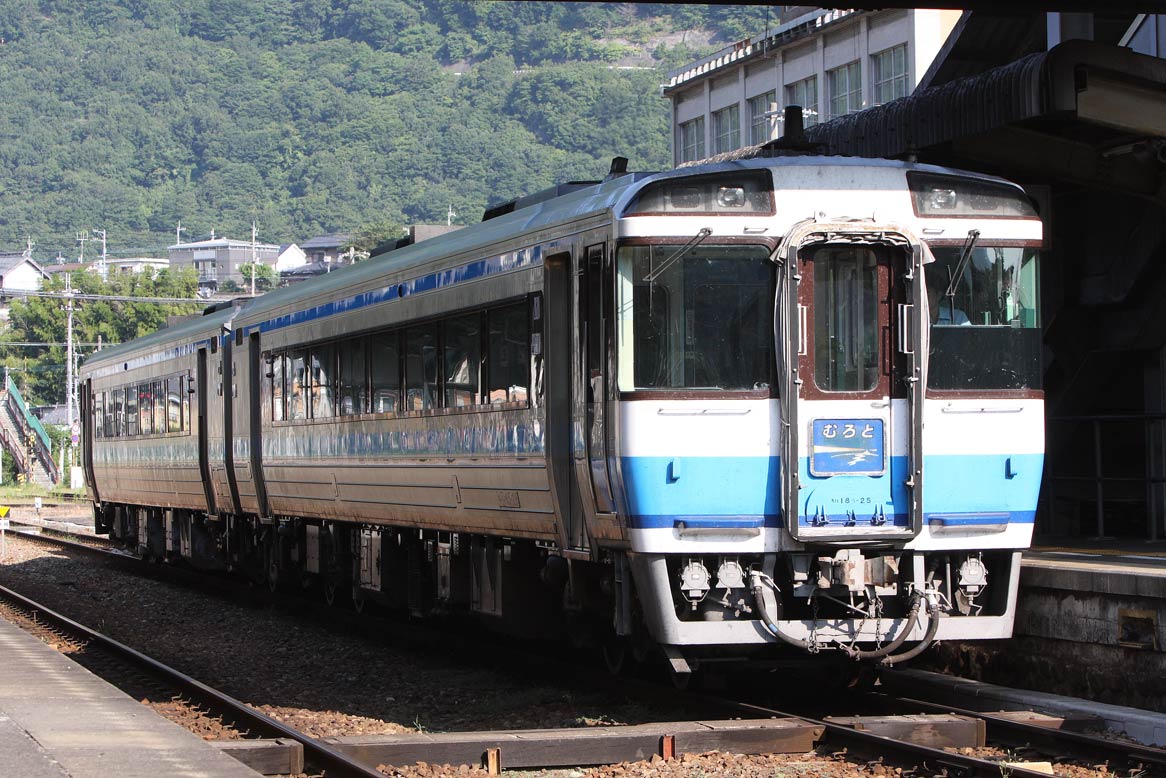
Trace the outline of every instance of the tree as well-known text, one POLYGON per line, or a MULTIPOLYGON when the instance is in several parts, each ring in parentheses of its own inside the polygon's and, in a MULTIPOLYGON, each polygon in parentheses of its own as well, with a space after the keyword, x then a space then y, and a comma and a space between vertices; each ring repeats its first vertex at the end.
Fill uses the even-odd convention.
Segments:
POLYGON ((256 294, 269 291, 277 285, 278 275, 272 266, 257 262, 255 263, 244 263, 239 266, 239 271, 243 278, 244 289, 250 290, 252 274, 254 271, 255 289, 256 294))
MULTIPOLYGON (((67 314, 63 299, 56 297, 31 297, 12 302, 6 339, 15 342, 46 343, 54 345, 31 347, 0 346, 5 364, 19 368, 17 382, 31 404, 60 404, 65 402, 66 350, 66 343, 67 314)), ((203 304, 181 305, 98 299, 81 299, 74 302, 74 342, 78 344, 102 343, 107 345, 123 342, 155 331, 164 325, 169 315, 198 313, 203 304)), ((73 291, 87 295, 146 297, 194 298, 198 279, 192 268, 178 272, 164 270, 155 274, 149 271, 102 280, 96 273, 84 272, 71 274, 73 291)), ((64 279, 57 276, 46 281, 44 292, 64 292, 64 279)), ((76 354, 83 356, 93 350, 94 346, 76 346, 76 354)))
POLYGON ((351 234, 348 244, 345 248, 368 254, 378 253, 378 247, 382 252, 384 247, 395 242, 406 234, 405 229, 398 223, 386 221, 382 221, 364 225, 351 234))

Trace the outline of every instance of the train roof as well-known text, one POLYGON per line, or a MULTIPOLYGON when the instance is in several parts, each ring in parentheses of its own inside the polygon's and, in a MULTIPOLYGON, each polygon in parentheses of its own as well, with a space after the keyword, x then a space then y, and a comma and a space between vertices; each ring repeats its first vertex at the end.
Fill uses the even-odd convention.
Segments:
POLYGON ((109 363, 123 360, 128 356, 143 351, 154 350, 172 345, 189 343, 214 337, 238 313, 239 307, 231 307, 200 316, 195 316, 181 322, 127 342, 111 346, 91 355, 84 360, 83 369, 93 369, 109 363))
MULTIPOLYGON (((189 342, 208 337, 236 317, 240 323, 261 321, 279 309, 316 298, 327 299, 349 289, 368 284, 381 277, 478 250, 514 237, 591 214, 618 210, 645 185, 665 179, 745 169, 815 167, 864 167, 948 173, 1011 184, 997 177, 943 167, 895 160, 849 157, 800 155, 726 160, 692 165, 657 173, 630 173, 595 184, 569 186, 564 194, 540 200, 534 195, 514 201, 515 209, 508 212, 505 207, 492 209, 496 214, 479 224, 396 249, 293 286, 277 289, 224 311, 216 312, 110 348, 86 359, 85 366, 98 365, 142 349, 146 350, 174 342, 189 342)), ((564 188, 553 188, 546 191, 556 193, 564 188)))

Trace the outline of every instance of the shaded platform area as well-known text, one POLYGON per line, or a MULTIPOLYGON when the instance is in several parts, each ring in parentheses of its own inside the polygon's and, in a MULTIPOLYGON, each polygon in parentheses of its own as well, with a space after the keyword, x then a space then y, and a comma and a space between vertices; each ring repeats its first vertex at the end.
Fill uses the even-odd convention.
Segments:
MULTIPOLYGON (((929 660, 933 669, 941 669, 970 679, 1166 713, 1166 542, 1075 538, 1041 538, 1024 553, 1013 639, 1008 640, 942 645, 929 660)), ((1166 742, 1166 727, 1152 742, 1166 742)))
POLYGON ((171 723, 11 623, 0 618, 0 775, 28 778, 156 778, 161 775, 184 778, 254 778, 258 774, 176 724, 171 723))

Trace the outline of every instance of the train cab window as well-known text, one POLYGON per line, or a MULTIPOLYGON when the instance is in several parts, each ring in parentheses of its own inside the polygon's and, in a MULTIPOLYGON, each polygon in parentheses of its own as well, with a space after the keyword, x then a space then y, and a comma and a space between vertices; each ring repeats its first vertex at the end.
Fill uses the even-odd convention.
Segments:
POLYGON ((126 435, 131 436, 139 435, 138 386, 132 385, 125 388, 124 393, 124 411, 126 435))
POLYGON ((307 418, 308 410, 308 388, 305 384, 306 375, 305 366, 305 353, 301 351, 291 353, 287 359, 285 377, 287 388, 286 392, 288 401, 287 418, 291 420, 301 420, 307 418))
POLYGON ((401 403, 400 398, 401 390, 399 332, 375 333, 368 338, 368 346, 371 392, 371 410, 375 413, 393 413, 399 411, 401 403))
POLYGON ((698 244, 685 251, 683 243, 620 247, 618 255, 618 373, 620 390, 768 391, 774 371, 773 334, 774 265, 768 261, 769 249, 763 245, 722 245, 698 244))
POLYGON ((813 269, 814 311, 812 324, 814 348, 814 380, 820 390, 835 392, 859 392, 874 390, 879 381, 878 259, 874 251, 867 248, 845 247, 823 247, 813 252, 813 269))
POLYGON ((474 313, 447 320, 444 324, 444 387, 445 407, 451 408, 479 405, 481 354, 481 314, 474 313))
POLYGON ((425 324, 411 327, 406 331, 406 359, 405 380, 406 396, 405 411, 423 411, 439 407, 440 398, 438 381, 437 328, 436 324, 425 324))
POLYGON ((530 330, 527 305, 523 303, 492 310, 488 312, 489 334, 489 350, 487 362, 487 396, 490 404, 513 402, 526 402, 528 398, 530 352, 530 330))
POLYGON ((166 403, 167 431, 172 432, 180 432, 182 428, 182 419, 180 395, 179 377, 174 376, 166 379, 166 403))
POLYGON ((124 389, 119 388, 112 391, 111 396, 111 400, 113 407, 113 436, 122 436, 124 433, 124 389))
POLYGON ((160 380, 152 382, 152 392, 154 412, 154 431, 156 435, 167 432, 165 389, 165 382, 160 380))
POLYGON ((1041 369, 1041 330, 1039 304, 1038 251, 1034 248, 981 246, 970 243, 966 246, 944 246, 931 248, 935 261, 924 266, 929 312, 931 318, 928 387, 941 390, 993 390, 1039 388, 1041 369))
POLYGON ((334 343, 316 345, 310 351, 311 375, 311 417, 317 420, 334 416, 334 403, 336 368, 336 348, 334 343))
POLYGON ((366 358, 367 339, 362 337, 348 340, 340 344, 339 353, 339 415, 348 416, 365 413, 368 409, 368 397, 366 375, 366 358))
POLYGON ((154 430, 153 419, 153 405, 151 389, 151 385, 148 383, 138 385, 139 429, 141 434, 146 435, 153 434, 154 430))

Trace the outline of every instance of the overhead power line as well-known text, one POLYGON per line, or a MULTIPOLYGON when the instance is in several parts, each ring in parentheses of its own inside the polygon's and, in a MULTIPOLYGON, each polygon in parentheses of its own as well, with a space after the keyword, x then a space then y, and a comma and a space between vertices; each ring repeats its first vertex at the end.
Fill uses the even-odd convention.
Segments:
MULTIPOLYGON (((66 347, 68 342, 38 342, 28 341, 12 342, 0 341, 0 347, 24 347, 29 348, 52 347, 66 347)), ((102 343, 94 342, 73 342, 74 347, 103 347, 117 344, 107 342, 102 343)))
POLYGON ((143 297, 123 295, 107 295, 73 292, 50 292, 27 290, 4 289, 0 292, 0 296, 53 298, 60 299, 72 299, 78 301, 92 301, 131 302, 165 304, 196 304, 204 306, 209 304, 207 300, 199 298, 149 297, 143 297))

